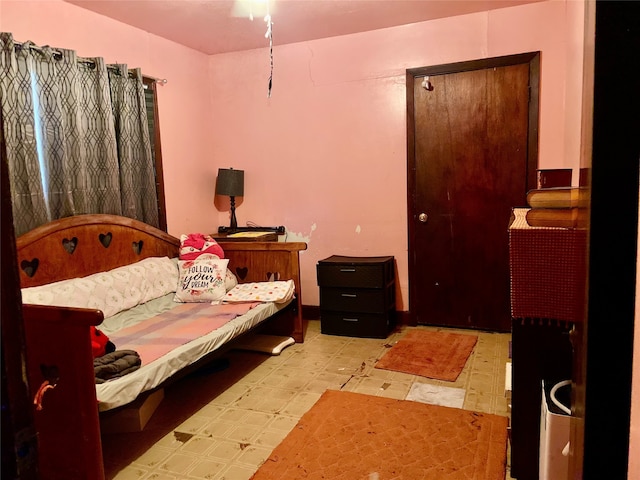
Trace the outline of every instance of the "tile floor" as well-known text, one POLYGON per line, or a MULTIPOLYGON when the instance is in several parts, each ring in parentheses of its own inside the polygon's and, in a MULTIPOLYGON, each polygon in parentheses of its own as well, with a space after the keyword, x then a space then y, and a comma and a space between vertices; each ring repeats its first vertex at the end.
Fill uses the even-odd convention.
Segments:
MULTIPOLYGON (((367 339, 324 335, 320 333, 320 321, 310 320, 304 343, 290 346, 278 356, 232 350, 221 359, 165 389, 165 397, 142 432, 119 434, 104 434, 102 438, 106 475, 107 479, 126 480, 167 479, 247 480, 326 389, 339 389, 372 395, 404 399, 415 382, 466 389, 463 408, 483 412, 508 416, 508 406, 504 390, 505 371, 511 335, 464 330, 449 330, 479 335, 478 341, 462 373, 455 382, 446 382, 373 368, 378 358, 410 328, 438 329, 434 327, 404 327, 391 334, 387 339, 367 339)), ((508 464, 506 480, 510 480, 508 464)))

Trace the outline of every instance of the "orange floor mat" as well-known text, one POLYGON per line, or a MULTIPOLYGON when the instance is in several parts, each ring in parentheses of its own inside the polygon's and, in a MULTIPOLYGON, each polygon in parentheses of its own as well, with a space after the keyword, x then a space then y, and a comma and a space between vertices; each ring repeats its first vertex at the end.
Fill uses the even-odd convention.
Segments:
POLYGON ((387 352, 376 364, 375 368, 397 371, 445 381, 455 381, 463 369, 477 341, 477 336, 445 332, 415 330, 409 332, 392 347, 387 352))
POLYGON ((348 392, 328 390, 305 415, 253 476, 252 480, 328 479, 333 480, 390 480, 394 479, 419 480, 505 480, 507 434, 507 418, 499 416, 403 400, 398 400, 348 392))

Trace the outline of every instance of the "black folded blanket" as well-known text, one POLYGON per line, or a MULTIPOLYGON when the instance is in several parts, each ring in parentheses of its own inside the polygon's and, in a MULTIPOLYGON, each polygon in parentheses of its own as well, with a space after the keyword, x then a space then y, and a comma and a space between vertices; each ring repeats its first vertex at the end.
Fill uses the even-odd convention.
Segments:
POLYGON ((94 365, 95 383, 99 384, 115 378, 121 377, 140 368, 141 362, 139 354, 132 350, 117 350, 94 359, 94 365))

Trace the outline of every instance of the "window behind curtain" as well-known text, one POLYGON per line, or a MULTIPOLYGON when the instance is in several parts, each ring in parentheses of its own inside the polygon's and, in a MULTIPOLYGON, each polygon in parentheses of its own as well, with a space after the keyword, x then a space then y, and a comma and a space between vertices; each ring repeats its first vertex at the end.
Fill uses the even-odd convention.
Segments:
POLYGON ((107 66, 102 58, 79 58, 73 50, 36 46, 31 42, 14 42, 12 33, 0 32, 0 103, 3 115, 3 132, 6 142, 16 234, 20 235, 49 221, 66 216, 93 213, 124 215, 166 230, 155 80, 147 79, 149 94, 145 92, 142 72, 122 64, 107 66), (147 130, 151 120, 152 134, 147 130))
POLYGON ((143 77, 143 81, 145 89, 145 98, 151 145, 151 150, 154 161, 155 169, 158 203, 159 228, 167 232, 166 212, 161 150, 157 98, 157 80, 149 77, 143 77))

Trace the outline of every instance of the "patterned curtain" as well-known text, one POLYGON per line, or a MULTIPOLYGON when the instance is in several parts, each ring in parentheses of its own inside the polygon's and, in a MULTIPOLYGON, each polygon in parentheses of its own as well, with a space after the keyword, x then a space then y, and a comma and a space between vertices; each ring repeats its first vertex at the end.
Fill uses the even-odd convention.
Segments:
POLYGON ((126 65, 107 66, 102 58, 81 59, 74 51, 35 46, 30 41, 17 46, 10 33, 0 33, 0 102, 9 168, 13 213, 17 236, 51 220, 67 216, 89 213, 108 213, 128 216, 158 227, 158 208, 153 160, 151 155, 141 71, 128 72, 126 65))
POLYGON ((159 220, 155 171, 150 140, 141 69, 127 70, 127 65, 116 65, 114 69, 109 69, 109 75, 119 159, 122 215, 141 220, 158 228, 159 220))

